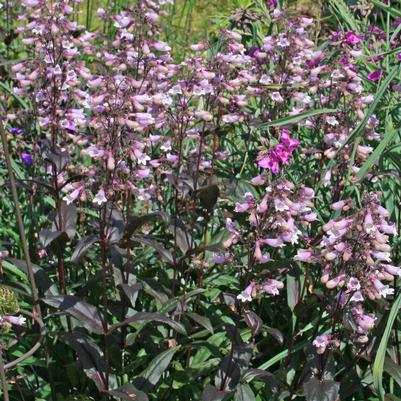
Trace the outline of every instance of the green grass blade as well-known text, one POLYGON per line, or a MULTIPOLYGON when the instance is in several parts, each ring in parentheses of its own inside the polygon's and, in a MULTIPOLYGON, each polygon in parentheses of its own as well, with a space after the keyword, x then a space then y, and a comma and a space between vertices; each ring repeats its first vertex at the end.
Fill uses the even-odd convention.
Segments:
POLYGON ((387 323, 381 340, 377 351, 373 366, 373 381, 374 387, 378 394, 380 401, 385 401, 385 391, 383 387, 383 374, 386 351, 393 325, 397 317, 397 315, 401 306, 401 294, 399 294, 392 307, 390 311, 387 323))
POLYGON ((0 87, 2 88, 18 101, 23 107, 25 110, 29 110, 29 107, 27 103, 12 90, 12 89, 2 82, 0 82, 0 87))
POLYGON ((398 18, 401 17, 401 11, 382 2, 378 0, 371 0, 372 3, 376 6, 389 13, 393 16, 398 18))
POLYGON ((289 116, 266 123, 263 123, 257 126, 259 127, 279 127, 283 126, 297 123, 308 118, 323 114, 334 113, 338 111, 337 109, 324 108, 322 109, 313 110, 302 113, 296 114, 298 115, 289 116))
POLYGON ((374 163, 379 159, 381 155, 393 138, 397 131, 394 128, 391 117, 387 116, 386 125, 384 137, 379 144, 374 150, 363 165, 357 174, 357 177, 360 181, 364 177, 374 163))
POLYGON ((357 32, 359 31, 359 25, 353 14, 346 3, 342 0, 329 0, 330 5, 333 10, 337 15, 344 23, 346 25, 354 31, 357 32))
MULTIPOLYGON (((258 369, 265 370, 266 370, 272 366, 285 358, 289 355, 289 349, 287 348, 264 363, 258 367, 258 369)), ((291 353, 293 353, 302 350, 309 342, 310 344, 312 340, 308 339, 303 341, 296 345, 292 348, 291 353)), ((331 330, 327 330, 320 334, 321 335, 328 333, 331 330)))
POLYGON ((371 104, 364 118, 357 127, 351 134, 346 141, 339 150, 341 150, 349 143, 361 134, 369 120, 379 103, 379 102, 387 89, 389 85, 398 73, 400 68, 397 64, 390 72, 387 77, 383 81, 380 86, 375 96, 374 100, 371 104))
MULTIPOLYGON (((384 79, 376 93, 375 98, 368 109, 364 118, 359 124, 353 131, 348 138, 337 151, 336 155, 338 155, 348 144, 361 135, 369 120, 375 111, 381 99, 385 93, 388 87, 397 74, 399 73, 400 68, 398 65, 393 68, 385 79, 384 79)), ((321 176, 322 178, 319 184, 317 189, 319 189, 323 182, 323 178, 328 170, 332 168, 336 161, 336 157, 334 157, 327 165, 323 171, 321 176)))

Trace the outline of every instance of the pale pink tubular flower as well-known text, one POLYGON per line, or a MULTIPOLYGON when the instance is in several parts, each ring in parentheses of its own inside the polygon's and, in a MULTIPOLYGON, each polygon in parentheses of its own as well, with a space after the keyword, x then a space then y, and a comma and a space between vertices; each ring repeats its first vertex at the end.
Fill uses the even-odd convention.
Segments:
POLYGON ((389 287, 388 285, 385 285, 379 280, 375 277, 372 277, 371 280, 373 284, 374 287, 377 291, 381 297, 385 298, 388 296, 386 295, 390 295, 394 294, 394 289, 389 287))
POLYGON ((390 274, 394 276, 396 276, 401 277, 401 268, 388 264, 381 264, 381 268, 382 267, 390 274))
POLYGON ((328 345, 330 344, 331 336, 330 334, 325 334, 327 335, 318 336, 313 340, 313 344, 316 348, 316 352, 319 354, 323 354, 325 351, 328 345))
POLYGON ((298 249, 297 254, 294 258, 294 260, 303 262, 308 263, 313 263, 314 259, 313 256, 313 252, 312 250, 302 249, 298 249))
POLYGON ((95 203, 99 206, 100 206, 104 203, 107 202, 107 197, 106 199, 105 193, 103 189, 104 188, 101 188, 94 197, 92 202, 95 203))
POLYGON ((22 326, 26 325, 26 318, 25 318, 21 316, 18 317, 14 316, 0 316, 0 326, 7 322, 11 324, 16 325, 22 326))
POLYGON ((257 288, 255 283, 253 282, 251 282, 236 298, 243 302, 251 302, 253 297, 255 297, 257 292, 257 288))
POLYGON ((284 284, 280 281, 273 279, 269 279, 269 280, 261 285, 261 290, 266 293, 272 295, 277 295, 279 294, 279 290, 283 288, 284 286, 284 284))
POLYGON ((83 185, 79 185, 78 187, 71 192, 64 196, 63 200, 68 204, 70 204, 74 202, 79 196, 84 187, 83 185))

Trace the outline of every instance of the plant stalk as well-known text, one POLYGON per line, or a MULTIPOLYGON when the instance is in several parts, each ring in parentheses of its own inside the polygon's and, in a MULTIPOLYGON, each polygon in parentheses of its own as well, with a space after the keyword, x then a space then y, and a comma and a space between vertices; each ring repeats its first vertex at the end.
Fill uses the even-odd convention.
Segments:
POLYGON ((37 315, 40 319, 42 318, 41 309, 39 303, 39 299, 37 287, 29 253, 28 246, 23 224, 18 197, 15 180, 12 168, 11 159, 7 139, 2 120, 0 118, 0 131, 1 137, 7 168, 12 196, 15 206, 15 212, 19 230, 25 261, 27 266, 29 279, 32 291, 32 296, 34 304, 33 309, 37 315))

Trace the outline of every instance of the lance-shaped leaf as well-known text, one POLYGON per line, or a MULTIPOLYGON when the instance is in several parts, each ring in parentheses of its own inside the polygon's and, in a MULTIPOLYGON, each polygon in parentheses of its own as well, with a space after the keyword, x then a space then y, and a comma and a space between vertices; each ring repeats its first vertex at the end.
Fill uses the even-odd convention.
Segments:
POLYGON ((138 279, 142 283, 144 292, 145 292, 151 296, 155 299, 161 304, 163 305, 164 304, 169 300, 169 296, 163 292, 161 292, 157 286, 157 283, 151 280, 147 280, 147 281, 138 279))
POLYGON ((387 348, 394 322, 395 322, 399 312, 401 305, 401 295, 400 293, 394 302, 390 311, 383 335, 380 342, 375 358, 373 366, 373 383, 376 390, 378 394, 380 401, 383 401, 385 397, 385 391, 383 387, 383 372, 387 348))
POLYGON ((173 225, 172 230, 173 235, 175 238, 175 242, 178 246, 181 251, 184 255, 190 250, 192 240, 192 236, 185 230, 186 229, 179 226, 174 227, 173 225))
POLYGON ((261 332, 263 328, 263 322, 261 318, 254 312, 250 310, 246 310, 245 312, 244 310, 244 316, 245 322, 247 325, 251 330, 253 335, 255 336, 261 332))
POLYGON ((202 207, 209 211, 212 211, 217 201, 220 194, 220 191, 218 186, 214 184, 211 185, 199 188, 197 192, 198 194, 199 200, 202 207))
POLYGON ((275 328, 270 327, 266 327, 266 331, 281 344, 283 344, 284 340, 284 337, 280 330, 279 330, 275 328))
POLYGON ((44 159, 50 162, 56 167, 58 172, 62 171, 65 166, 70 159, 70 154, 66 151, 57 152, 53 152, 49 151, 45 156, 44 154, 44 159))
POLYGON ((160 211, 141 216, 133 216, 129 218, 127 223, 125 227, 124 237, 128 238, 137 231, 143 226, 152 222, 155 220, 159 219, 168 224, 170 219, 170 217, 167 213, 160 211))
POLYGON ((108 208, 106 212, 106 216, 107 224, 105 231, 106 237, 111 244, 115 244, 119 242, 122 238, 124 234, 125 226, 124 218, 122 214, 118 209, 114 208, 108 208))
POLYGON ((114 390, 109 391, 109 394, 118 399, 130 401, 148 401, 148 397, 147 396, 144 392, 137 389, 133 384, 127 383, 114 390))
POLYGON ((217 373, 215 377, 215 381, 214 383, 216 387, 223 391, 231 391, 235 389, 240 380, 240 368, 238 364, 231 354, 227 354, 223 359, 220 365, 217 373))
POLYGON ((61 231, 54 231, 46 229, 44 229, 40 231, 39 235, 39 239, 42 247, 44 248, 48 247, 51 243, 57 239, 62 239, 62 236, 66 234, 65 233, 61 231))
POLYGON ((248 384, 244 383, 246 384, 239 384, 237 388, 234 397, 234 401, 255 401, 256 399, 254 394, 251 388, 248 384))
MULTIPOLYGON (((39 289, 48 297, 55 296, 59 294, 58 288, 51 280, 45 271, 40 267, 32 263, 32 269, 34 273, 35 282, 39 289)), ((14 265, 27 274, 28 274, 28 271, 26 263, 24 260, 15 259, 10 257, 9 261, 14 265)))
POLYGON ((205 317, 193 312, 188 312, 186 315, 210 332, 213 336, 214 332, 213 327, 209 318, 205 317))
POLYGON ((52 231, 61 231, 65 232, 69 239, 71 239, 75 236, 77 220, 78 215, 77 214, 77 209, 74 204, 66 205, 68 204, 62 201, 60 209, 61 221, 61 226, 57 215, 54 216, 53 222, 52 231))
POLYGON ((369 170, 380 157, 388 145, 392 140, 395 135, 398 131, 394 128, 390 114, 386 117, 385 132, 383 138, 379 144, 370 155, 366 161, 359 170, 356 177, 360 180, 364 177, 369 170))
POLYGON ((80 300, 78 297, 70 295, 61 295, 43 299, 45 303, 62 311, 67 313, 79 321, 79 323, 89 331, 98 334, 102 334, 104 333, 101 315, 98 309, 92 305, 80 300))
POLYGON ((151 247, 157 251, 162 258, 162 259, 168 263, 173 265, 174 264, 174 260, 173 256, 170 251, 169 251, 160 244, 152 239, 143 237, 133 236, 135 237, 131 237, 131 240, 151 247))
POLYGON ((128 284, 122 283, 120 286, 125 294, 129 300, 133 308, 135 308, 135 304, 137 299, 139 290, 143 287, 141 283, 128 284))
POLYGON ((150 389, 157 384, 161 377, 168 367, 174 355, 182 346, 176 346, 165 351, 160 354, 153 359, 148 366, 134 381, 137 388, 146 391, 152 390, 150 389))
POLYGON ((340 387, 340 383, 330 380, 319 380, 314 377, 304 383, 303 387, 306 400, 309 401, 337 401, 340 387))
POLYGON ((98 235, 90 235, 81 239, 77 244, 71 257, 71 262, 74 263, 79 263, 80 261, 85 255, 88 252, 92 245, 99 241, 100 241, 100 239, 98 235))
POLYGON ((172 328, 183 335, 187 334, 184 326, 180 322, 175 321, 170 318, 159 313, 138 312, 134 315, 119 323, 114 324, 109 327, 109 332, 119 328, 127 325, 145 321, 154 321, 163 323, 167 324, 172 328))
POLYGON ((396 382, 401 389, 401 366, 393 362, 390 357, 385 357, 384 364, 384 369, 396 382))
POLYGON ((363 118, 358 125, 350 134, 347 138, 337 150, 336 155, 327 165, 322 171, 321 177, 321 181, 318 186, 318 187, 323 184, 323 178, 327 172, 327 171, 331 169, 336 162, 336 158, 339 153, 350 143, 360 136, 361 136, 370 118, 375 111, 381 99, 386 92, 388 87, 397 74, 399 74, 400 66, 396 64, 389 72, 386 78, 381 82, 379 87, 376 92, 374 100, 370 105, 363 118))
POLYGON ((274 377, 274 375, 264 370, 259 369, 255 368, 251 368, 244 372, 242 376, 242 381, 246 382, 250 382, 255 379, 260 379, 265 380, 263 379, 270 377, 268 378, 274 377))
POLYGON ((105 391, 105 364, 102 352, 99 347, 83 334, 78 332, 72 332, 66 334, 62 337, 62 341, 72 348, 77 353, 79 361, 87 377, 92 380, 100 391, 105 391))
POLYGON ((202 401, 220 401, 224 399, 224 397, 229 393, 226 391, 221 391, 214 386, 210 385, 207 385, 204 390, 202 394, 202 401))

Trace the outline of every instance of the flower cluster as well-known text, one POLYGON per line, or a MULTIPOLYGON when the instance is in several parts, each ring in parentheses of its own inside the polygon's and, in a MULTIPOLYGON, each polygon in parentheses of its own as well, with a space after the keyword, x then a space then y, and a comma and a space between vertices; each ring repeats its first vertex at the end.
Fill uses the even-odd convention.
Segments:
MULTIPOLYGON (((391 264, 389 236, 397 233, 388 221, 389 213, 379 203, 379 194, 364 194, 363 207, 358 208, 349 200, 339 200, 346 183, 357 184, 356 175, 373 150, 373 143, 380 139, 377 115, 365 116, 375 97, 365 90, 383 79, 383 70, 377 62, 370 72, 361 72, 359 61, 363 54, 365 38, 353 32, 334 32, 326 47, 317 47, 307 34, 313 22, 310 18, 286 19, 286 15, 277 9, 277 1, 268 1, 272 20, 281 28, 250 44, 249 38, 233 29, 222 30, 216 44, 201 42, 191 46, 191 54, 180 62, 174 60, 171 47, 162 40, 160 22, 165 13, 163 8, 170 0, 137 0, 117 13, 99 8, 98 15, 111 32, 89 32, 72 19, 75 0, 61 0, 50 4, 44 0, 22 0, 28 14, 20 17, 19 31, 31 57, 12 66, 16 94, 32 104, 38 124, 20 113, 11 119, 31 122, 31 127, 6 127, 13 139, 37 127, 37 135, 29 136, 33 146, 20 152, 19 157, 35 178, 55 198, 57 228, 63 227, 62 206, 81 203, 82 209, 95 207, 98 220, 89 230, 100 229, 101 246, 105 247, 110 218, 106 218, 107 210, 120 213, 124 228, 132 211, 167 212, 174 216, 172 230, 163 237, 166 247, 174 243, 172 252, 157 247, 175 268, 173 280, 187 284, 190 275, 179 277, 178 263, 207 268, 222 264, 240 267, 241 291, 236 298, 245 303, 265 294, 277 295, 284 286, 282 277, 291 267, 276 267, 284 253, 299 262, 321 265, 321 282, 332 296, 326 309, 333 317, 333 332, 316 337, 313 343, 319 354, 338 344, 335 329, 338 310, 356 342, 364 342, 377 317, 368 312, 367 299, 374 301, 391 296, 394 291, 388 283, 401 274, 401 269, 391 264), (306 174, 302 163, 291 180, 309 184, 320 180, 334 192, 322 196, 337 201, 331 205, 336 216, 322 227, 321 239, 318 233, 318 217, 314 209, 315 191, 307 185, 290 182, 288 171, 295 154, 309 166, 306 174), (217 195, 205 200, 205 188, 217 187, 230 175, 246 180, 249 189, 239 203, 230 193, 227 197, 227 209, 216 211, 217 195), (224 226, 224 215, 228 237, 224 243, 224 253, 214 257, 214 263, 209 264, 206 250, 210 225, 224 226), (361 132, 357 144, 349 140, 357 128, 361 132), (311 247, 297 249, 303 241, 311 247), (328 165, 327 174, 319 177, 328 165), (239 161, 244 167, 236 170, 239 161), (247 158, 242 160, 245 147, 247 158)), ((4 314, 0 319, 0 327, 24 323, 23 319, 4 314)), ((44 246, 35 252, 42 260, 52 256, 44 246)), ((373 37, 382 41, 382 32, 372 32, 373 37)), ((131 258, 131 251, 127 248, 123 257, 131 258)), ((147 237, 142 243, 154 244, 147 237)), ((58 253, 70 248, 63 245, 58 253)), ((128 247, 128 241, 117 244, 128 247)))
MULTIPOLYGON (((266 189, 263 197, 258 202, 253 194, 247 192, 244 196, 244 202, 236 204, 235 211, 239 214, 247 213, 250 229, 248 233, 239 231, 231 218, 227 222, 227 228, 230 233, 230 237, 224 244, 225 248, 230 248, 241 240, 248 243, 248 247, 252 250, 250 256, 248 269, 252 269, 254 265, 267 263, 273 259, 269 253, 263 250, 266 246, 278 250, 288 244, 298 244, 304 233, 300 230, 318 219, 316 213, 312 211, 313 205, 314 191, 310 188, 301 185, 297 187, 287 180, 282 179, 272 182, 266 189)), ((278 294, 278 289, 283 288, 283 283, 274 279, 270 279, 259 285, 253 282, 237 297, 242 300, 248 300, 260 291, 274 295, 278 294)), ((263 176, 257 177, 258 186, 263 184, 263 176)), ((226 253, 225 258, 231 259, 226 253)), ((235 246, 232 250, 235 254, 235 246)), ((273 272, 266 272, 274 275, 273 272)), ((226 260, 218 260, 221 262, 226 260)))
POLYGON ((354 331, 353 335, 360 342, 367 341, 368 331, 373 328, 375 319, 374 315, 365 313, 363 306, 365 299, 378 300, 385 298, 394 293, 394 289, 382 282, 391 282, 395 276, 401 276, 401 269, 391 264, 391 247, 389 243, 389 236, 396 234, 395 226, 388 222, 389 212, 379 204, 379 193, 366 193, 363 198, 363 208, 356 210, 351 200, 341 200, 332 205, 333 210, 341 214, 337 217, 331 220, 323 226, 324 233, 319 249, 300 249, 295 259, 306 263, 317 263, 323 266, 321 281, 327 288, 337 290, 336 307, 340 308, 350 318, 352 327, 354 331))

